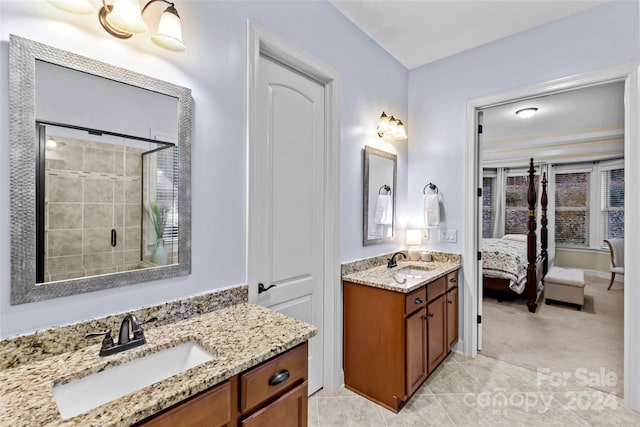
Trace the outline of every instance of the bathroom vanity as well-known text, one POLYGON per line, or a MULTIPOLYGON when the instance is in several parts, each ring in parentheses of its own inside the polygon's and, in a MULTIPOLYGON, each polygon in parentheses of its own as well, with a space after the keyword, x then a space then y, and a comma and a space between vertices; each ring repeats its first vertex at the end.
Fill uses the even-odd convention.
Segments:
POLYGON ((308 345, 306 342, 274 358, 231 378, 223 383, 203 392, 137 424, 138 427, 219 426, 306 426, 308 418, 307 375, 308 345))
POLYGON ((400 262, 397 268, 389 269, 384 265, 343 276, 344 308, 344 359, 345 387, 395 412, 399 412, 413 394, 444 359, 458 340, 458 272, 460 267, 459 260, 434 262, 400 262))
MULTIPOLYGON (((56 343, 36 337, 21 337, 3 342, 0 347, 3 364, 8 366, 0 371, 0 388, 2 392, 3 410, 0 414, 0 425, 25 426, 159 426, 230 425, 253 426, 286 425, 307 426, 307 341, 318 332, 315 327, 253 304, 241 303, 159 326, 150 325, 145 331, 147 344, 105 357, 99 356, 100 343, 51 355, 33 355, 32 359, 19 349, 19 341, 31 342, 32 346, 51 351, 56 343), (208 361, 71 417, 62 417, 53 391, 55 387, 110 370, 194 341, 213 357, 208 361), (10 348, 15 348, 15 359, 10 348), (205 418, 207 423, 198 423, 205 418)), ((74 327, 79 330, 96 322, 74 327)), ((148 313, 137 313, 142 320, 148 313)))

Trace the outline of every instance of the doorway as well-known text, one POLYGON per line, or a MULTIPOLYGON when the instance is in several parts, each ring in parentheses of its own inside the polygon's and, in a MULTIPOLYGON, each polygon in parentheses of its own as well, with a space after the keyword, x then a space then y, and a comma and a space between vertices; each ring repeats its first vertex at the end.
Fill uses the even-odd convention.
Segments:
MULTIPOLYGON (((481 326, 477 317, 482 297, 480 264, 476 256, 480 241, 480 226, 478 221, 481 205, 477 190, 480 186, 480 149, 477 138, 477 110, 490 106, 565 90, 618 80, 625 81, 625 183, 640 182, 640 172, 634 167, 640 160, 639 127, 636 118, 638 114, 639 100, 638 64, 627 64, 607 69, 561 79, 511 91, 470 100, 467 104, 467 129, 465 167, 465 185, 466 203, 469 208, 465 210, 465 224, 464 267, 465 272, 464 321, 463 329, 465 338, 464 345, 465 355, 476 356, 481 326)), ((640 407, 640 388, 638 380, 640 376, 640 367, 638 363, 640 352, 640 331, 636 326, 640 320, 640 315, 631 308, 640 303, 640 290, 627 285, 624 290, 624 399, 633 407, 640 407)), ((627 260, 640 256, 640 251, 628 243, 640 239, 640 228, 631 222, 627 222, 625 232, 625 255, 627 260)), ((629 192, 625 195, 625 209, 627 217, 635 217, 640 206, 640 196, 629 192)), ((637 278, 637 272, 630 270, 626 276, 629 283, 633 283, 637 278)))

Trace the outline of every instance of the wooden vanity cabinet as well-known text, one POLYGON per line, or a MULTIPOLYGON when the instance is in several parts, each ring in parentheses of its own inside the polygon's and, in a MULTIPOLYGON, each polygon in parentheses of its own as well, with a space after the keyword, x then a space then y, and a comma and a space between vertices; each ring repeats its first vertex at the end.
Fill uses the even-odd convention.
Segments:
POLYGON ((232 404, 231 381, 225 381, 225 382, 197 395, 150 419, 144 421, 137 425, 147 427, 183 427, 206 426, 228 426, 231 420, 232 404))
POLYGON ((294 348, 176 405, 136 425, 138 427, 203 427, 242 426, 251 427, 255 426, 266 427, 306 427, 308 420, 307 372, 308 366, 308 345, 306 342, 294 348))
POLYGON ((449 352, 458 338, 457 271, 438 279, 407 294, 345 281, 343 285, 344 309, 344 363, 345 387, 397 413, 449 352))
POLYGON ((423 307, 405 319, 406 330, 406 377, 407 395, 410 396, 416 391, 426 378, 428 374, 427 351, 427 324, 426 319, 427 309, 423 307))
POLYGON ((458 284, 459 270, 450 273, 446 276, 447 286, 447 352, 449 352, 457 342, 459 337, 459 321, 458 312, 459 314, 458 284))
POLYGON ((427 310, 428 358, 428 373, 433 372, 440 362, 445 358, 448 353, 447 348, 447 329, 446 320, 447 316, 446 307, 447 307, 445 294, 440 296, 429 302, 427 306, 427 310))

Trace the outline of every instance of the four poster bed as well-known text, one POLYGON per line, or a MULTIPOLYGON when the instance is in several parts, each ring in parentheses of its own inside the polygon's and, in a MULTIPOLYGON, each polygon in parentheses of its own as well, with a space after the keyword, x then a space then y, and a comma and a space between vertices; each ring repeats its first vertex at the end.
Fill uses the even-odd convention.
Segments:
POLYGON ((537 196, 534 177, 535 173, 533 158, 530 158, 527 199, 528 205, 528 220, 527 224, 528 234, 524 235, 506 235, 500 239, 484 239, 482 252, 483 270, 483 289, 505 292, 513 292, 523 295, 527 298, 527 305, 530 312, 535 313, 537 306, 538 295, 542 288, 538 286, 548 271, 548 259, 547 246, 548 242, 547 219, 547 179, 544 173, 542 177, 540 244, 537 240, 536 229, 536 206, 537 196))

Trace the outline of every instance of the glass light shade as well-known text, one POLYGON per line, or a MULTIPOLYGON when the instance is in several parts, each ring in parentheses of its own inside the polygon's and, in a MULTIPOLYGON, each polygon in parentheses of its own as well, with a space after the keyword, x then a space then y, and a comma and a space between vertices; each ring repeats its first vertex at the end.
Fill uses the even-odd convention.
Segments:
POLYGON ((115 0, 111 12, 107 15, 106 19, 109 24, 118 30, 129 33, 136 34, 145 33, 149 28, 142 18, 139 0, 115 0))
POLYGON ((398 140, 402 140, 407 139, 405 128, 401 120, 399 120, 397 124, 397 130, 395 136, 394 134, 394 139, 398 140))
POLYGON ((67 12, 78 14, 90 14, 95 12, 94 5, 88 0, 48 0, 50 4, 58 8, 67 12))
POLYGON ((384 110, 380 117, 377 129, 377 133, 382 134, 381 136, 389 130, 389 117, 385 114, 384 110))
POLYGON ((516 116, 517 114, 520 118, 527 119, 533 117, 537 112, 538 108, 527 108, 516 111, 516 116))
POLYGON ((46 139, 46 148, 57 148, 57 141, 50 137, 46 139))
POLYGON ((182 39, 181 21, 175 10, 170 7, 165 10, 161 16, 158 26, 157 33, 151 37, 152 41, 161 47, 174 51, 184 51, 185 49, 182 39))
POLYGON ((393 117, 395 116, 391 116, 389 120, 389 131, 384 133, 387 134, 391 136, 395 136, 397 133, 398 120, 393 117))
POLYGON ((409 245, 419 245, 422 243, 421 238, 421 234, 420 230, 416 229, 408 229, 406 232, 406 244, 409 245))

